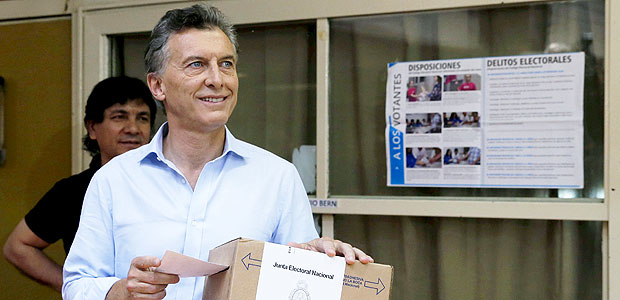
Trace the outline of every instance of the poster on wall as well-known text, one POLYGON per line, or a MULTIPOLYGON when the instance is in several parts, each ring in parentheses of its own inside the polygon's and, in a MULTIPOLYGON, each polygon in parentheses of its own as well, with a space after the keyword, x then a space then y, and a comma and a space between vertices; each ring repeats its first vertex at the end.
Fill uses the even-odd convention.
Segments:
POLYGON ((583 110, 584 52, 566 53, 391 63, 388 67, 386 98, 386 146, 388 186, 466 187, 501 188, 583 188, 583 110))

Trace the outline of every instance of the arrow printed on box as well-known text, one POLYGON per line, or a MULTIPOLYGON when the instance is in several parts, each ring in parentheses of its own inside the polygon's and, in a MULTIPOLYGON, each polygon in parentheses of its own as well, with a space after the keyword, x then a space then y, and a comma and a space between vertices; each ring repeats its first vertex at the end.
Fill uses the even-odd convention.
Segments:
POLYGON ((385 286, 381 280, 379 277, 377 282, 373 282, 365 280, 364 285, 364 287, 377 290, 376 291, 376 295, 377 295, 382 292, 385 288, 385 286))
POLYGON ((260 262, 261 264, 261 260, 255 259, 251 257, 251 253, 249 253, 241 259, 242 262, 246 269, 247 270, 249 270, 250 266, 261 267, 260 262))

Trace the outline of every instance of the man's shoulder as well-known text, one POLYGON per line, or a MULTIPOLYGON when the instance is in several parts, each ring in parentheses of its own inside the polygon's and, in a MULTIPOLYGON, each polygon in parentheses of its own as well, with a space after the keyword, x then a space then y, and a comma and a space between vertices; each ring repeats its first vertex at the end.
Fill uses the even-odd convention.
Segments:
POLYGON ((255 163, 265 163, 279 165, 291 165, 291 163, 285 159, 265 149, 247 142, 238 139, 236 145, 237 149, 233 149, 234 152, 246 159, 250 162, 255 163))
POLYGON ((107 163, 114 162, 117 164, 132 164, 139 163, 143 159, 150 153, 154 153, 148 146, 148 144, 137 148, 118 155, 107 163))
POLYGON ((121 169, 131 169, 135 167, 139 166, 139 162, 149 154, 144 150, 147 148, 141 147, 126 152, 114 157, 98 170, 94 177, 98 177, 105 176, 102 174, 108 174, 114 176, 121 169))
POLYGON ((72 175, 59 180, 55 183, 54 188, 70 188, 74 189, 80 186, 86 187, 97 170, 98 169, 89 168, 77 174, 72 175))

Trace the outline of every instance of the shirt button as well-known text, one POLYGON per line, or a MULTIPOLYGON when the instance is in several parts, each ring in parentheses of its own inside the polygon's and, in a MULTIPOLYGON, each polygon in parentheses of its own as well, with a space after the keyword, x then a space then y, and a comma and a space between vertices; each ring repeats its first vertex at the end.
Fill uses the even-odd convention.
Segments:
POLYGON ((183 185, 184 184, 186 183, 186 180, 182 178, 180 181, 183 185))
POLYGON ((191 222, 191 224, 193 227, 197 227, 198 223, 198 222, 194 220, 194 221, 191 222))
POLYGON ((160 157, 155 158, 159 161, 162 161, 160 157))

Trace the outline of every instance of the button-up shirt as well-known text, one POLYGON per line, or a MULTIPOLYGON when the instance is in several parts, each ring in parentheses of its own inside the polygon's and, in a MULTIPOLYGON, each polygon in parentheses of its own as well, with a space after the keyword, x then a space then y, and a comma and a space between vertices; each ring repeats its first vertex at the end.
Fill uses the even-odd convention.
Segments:
MULTIPOLYGON (((178 168, 163 156, 162 145, 169 127, 164 123, 149 144, 116 157, 100 169, 93 178, 86 193, 78 231, 64 266, 63 299, 104 299, 111 286, 118 280, 126 277, 133 258, 146 255, 162 257, 167 249, 208 261, 209 250, 234 238, 243 237, 283 244, 290 242, 305 242, 317 237, 311 210, 303 184, 294 166, 287 161, 265 150, 236 139, 227 129, 223 154, 204 166, 193 190, 178 168)), ((181 279, 180 283, 168 285, 166 299, 202 299, 204 277, 181 279)))

